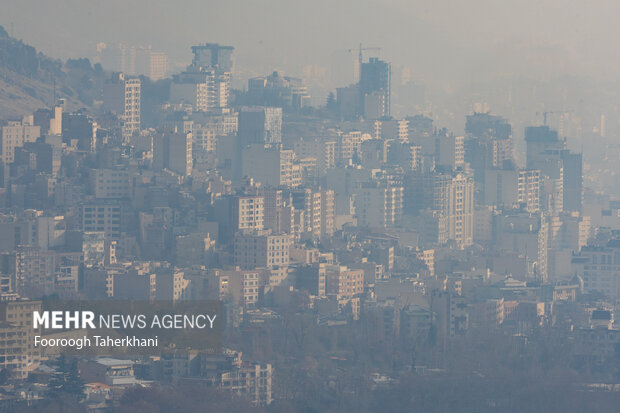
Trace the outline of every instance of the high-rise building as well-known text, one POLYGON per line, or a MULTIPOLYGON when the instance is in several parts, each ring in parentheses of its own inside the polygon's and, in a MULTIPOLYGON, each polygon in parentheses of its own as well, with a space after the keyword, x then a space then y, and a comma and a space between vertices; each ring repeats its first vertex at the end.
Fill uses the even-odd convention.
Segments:
POLYGON ((529 212, 536 212, 540 210, 540 174, 538 170, 520 170, 513 165, 509 167, 493 169, 487 169, 485 178, 484 205, 493 205, 501 208, 508 209, 522 207, 529 212))
POLYGON ((185 72, 174 76, 170 89, 170 101, 175 104, 188 105, 195 111, 202 112, 211 112, 220 110, 228 107, 230 96, 230 75, 226 73, 218 74, 216 70, 210 69, 206 69, 199 72, 185 72))
POLYGON ((568 150, 563 150, 560 155, 563 163, 563 209, 566 211, 582 212, 583 188, 583 166, 582 153, 573 153, 568 150))
POLYGON ((165 53, 161 52, 155 52, 151 51, 149 58, 149 76, 153 81, 157 81, 165 78, 167 74, 168 70, 168 57, 165 53))
POLYGON ((310 97, 306 88, 301 79, 282 75, 275 70, 270 76, 252 78, 248 80, 248 93, 247 98, 249 104, 262 106, 279 107, 286 111, 292 111, 299 110, 309 105, 310 97))
POLYGON ((547 126, 537 126, 533 127, 525 127, 526 156, 527 169, 539 169, 544 175, 548 160, 551 155, 558 155, 560 151, 565 148, 565 144, 558 136, 557 131, 552 130, 547 126))
POLYGON ((294 220, 294 209, 290 192, 283 189, 265 188, 264 191, 264 206, 265 210, 264 217, 264 228, 271 229, 273 233, 285 233, 295 235, 294 220))
POLYGON ((192 62, 183 73, 175 76, 170 91, 170 99, 172 103, 190 105, 195 111, 208 112, 221 110, 229 105, 232 74, 234 66, 233 55, 234 47, 207 43, 207 44, 191 47, 194 54, 192 62))
POLYGON ((464 137, 446 133, 447 134, 438 135, 435 140, 435 164, 448 170, 454 171, 464 166, 464 158, 465 154, 464 147, 464 137))
POLYGON ((366 100, 374 102, 373 108, 379 107, 382 102, 382 109, 379 117, 385 116, 389 116, 391 112, 391 64, 373 57, 367 62, 362 63, 360 80, 359 84, 360 90, 362 109, 366 109, 366 100), (379 95, 382 99, 378 99, 379 95))
POLYGON ((193 164, 193 136, 191 132, 180 132, 176 130, 172 131, 165 131, 154 136, 153 143, 153 169, 168 169, 183 176, 187 176, 191 175, 193 164))
POLYGON ((314 190, 310 188, 304 188, 292 191, 291 194, 292 203, 296 211, 303 211, 303 228, 301 232, 315 239, 324 239, 332 236, 335 229, 335 192, 332 190, 314 190))
POLYGON ((238 133, 241 145, 272 143, 280 143, 282 140, 282 108, 253 106, 254 107, 243 107, 239 112, 239 126, 238 133))
POLYGON ((122 73, 114 75, 104 86, 103 95, 103 109, 111 112, 119 116, 122 124, 122 133, 124 139, 129 139, 135 132, 139 132, 141 128, 141 80, 137 78, 128 77, 122 73))
POLYGON ((393 186, 375 182, 370 182, 362 185, 357 191, 355 195, 355 208, 358 225, 371 228, 394 228, 399 226, 402 215, 403 207, 403 186, 393 186))
POLYGON ((520 170, 519 172, 517 190, 517 199, 520 205, 524 206, 526 211, 533 213, 540 211, 540 171, 536 170, 520 170))
POLYGON ((141 82, 139 78, 132 78, 130 79, 126 79, 124 83, 124 103, 123 126, 123 136, 126 137, 132 136, 134 132, 139 132, 141 125, 141 82))
POLYGON ((544 213, 530 213, 526 211, 515 210, 509 213, 493 215, 493 235, 492 240, 497 250, 516 253, 523 257, 525 270, 523 275, 543 281, 547 280, 548 274, 549 224, 544 213))
POLYGON ((473 244, 474 208, 474 185, 473 178, 467 174, 457 173, 452 179, 449 197, 448 213, 449 221, 449 237, 457 242, 459 248, 473 244))
POLYGON ((230 46, 224 46, 213 43, 206 43, 203 45, 192 46, 192 50, 194 57, 191 66, 196 70, 200 70, 200 68, 212 68, 217 69, 223 72, 227 72, 232 73, 234 70, 234 60, 233 55, 234 47, 230 46))
POLYGON ((37 311, 41 311, 42 305, 41 301, 13 300, 15 301, 5 301, 0 306, 0 333, 3 340, 3 344, 0 348, 0 367, 4 370, 11 371, 12 376, 18 379, 26 379, 29 373, 36 365, 40 363, 41 355, 41 348, 34 345, 34 334, 40 334, 40 328, 33 329, 33 314, 37 311))
POLYGON ((169 169, 181 175, 188 176, 192 174, 193 158, 192 144, 193 138, 191 133, 178 132, 168 135, 168 165, 169 169))
POLYGON ((332 237, 334 233, 335 229, 335 192, 332 190, 325 190, 321 192, 321 239, 332 237))
POLYGON ((572 153, 565 148, 566 143, 558 137, 558 133, 547 126, 540 126, 536 127, 526 127, 525 138, 527 146, 527 162, 528 168, 540 169, 541 181, 541 196, 543 200, 542 207, 553 213, 558 213, 564 211, 581 211, 583 191, 582 164, 582 153, 572 153))
POLYGON ((234 231, 243 230, 262 230, 264 227, 264 215, 265 213, 264 196, 238 196, 232 198, 232 222, 234 231))
POLYGON ((320 238, 321 232, 321 214, 322 212, 321 193, 308 188, 292 191, 292 202, 296 210, 304 211, 303 220, 303 232, 316 239, 320 238))
POLYGON ((338 133, 335 158, 335 163, 341 166, 348 165, 354 158, 359 157, 361 150, 362 135, 361 131, 357 131, 345 132, 339 131, 338 133))
MULTIPOLYGON (((475 113, 467 116, 465 129, 466 135, 464 144, 465 150, 465 162, 469 163, 474 172, 474 179, 477 187, 476 192, 477 200, 484 201, 485 178, 487 169, 503 168, 504 162, 513 160, 512 129, 506 118, 488 113, 475 113)), ((536 169, 528 167, 528 169, 536 169)))
POLYGON ((421 214, 421 224, 429 227, 423 231, 435 234, 429 238, 445 241, 451 239, 455 241, 460 248, 473 244, 474 218, 474 183, 471 174, 460 172, 455 173, 434 173, 422 176, 415 174, 409 177, 405 183, 407 187, 405 203, 405 207, 408 214, 415 215, 421 214))
POLYGON ((62 132, 63 140, 70 142, 76 139, 78 149, 83 151, 94 152, 96 148, 97 123, 87 115, 84 113, 79 112, 75 113, 62 113, 62 132))

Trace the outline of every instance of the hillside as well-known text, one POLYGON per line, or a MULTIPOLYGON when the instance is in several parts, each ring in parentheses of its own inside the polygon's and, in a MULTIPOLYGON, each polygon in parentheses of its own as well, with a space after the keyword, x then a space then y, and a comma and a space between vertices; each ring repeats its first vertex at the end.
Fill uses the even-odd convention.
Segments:
POLYGON ((5 29, 0 25, 0 119, 5 119, 30 113, 38 108, 51 106, 54 99, 54 84, 57 98, 65 98, 68 110, 80 108, 90 108, 100 94, 101 86, 106 75, 99 65, 92 67, 87 59, 68 60, 65 64, 59 60, 52 59, 39 52, 33 47, 9 36, 5 29))

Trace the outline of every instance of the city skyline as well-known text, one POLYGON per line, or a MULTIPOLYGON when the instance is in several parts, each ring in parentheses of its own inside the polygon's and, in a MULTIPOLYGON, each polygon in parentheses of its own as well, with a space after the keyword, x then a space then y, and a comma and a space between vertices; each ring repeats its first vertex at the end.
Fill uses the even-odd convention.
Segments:
POLYGON ((0 411, 113 413, 234 411, 263 413, 360 412, 610 412, 620 404, 620 117, 620 63, 616 51, 620 5, 608 0, 576 5, 553 0, 444 2, 392 0, 290 3, 283 0, 213 2, 152 0, 93 2, 62 0, 57 2, 0 0, 0 391, 0 411))

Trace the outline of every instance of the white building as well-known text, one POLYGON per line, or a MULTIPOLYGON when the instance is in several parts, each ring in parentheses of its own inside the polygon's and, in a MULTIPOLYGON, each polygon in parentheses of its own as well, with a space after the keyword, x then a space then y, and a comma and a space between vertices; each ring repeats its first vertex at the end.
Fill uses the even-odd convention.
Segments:
POLYGON ((34 125, 34 120, 32 115, 28 116, 25 116, 22 121, 9 121, 6 125, 2 126, 2 132, 0 146, 1 151, 0 155, 0 159, 5 165, 13 162, 14 160, 15 148, 21 147, 28 142, 35 142, 40 136, 40 127, 34 125))

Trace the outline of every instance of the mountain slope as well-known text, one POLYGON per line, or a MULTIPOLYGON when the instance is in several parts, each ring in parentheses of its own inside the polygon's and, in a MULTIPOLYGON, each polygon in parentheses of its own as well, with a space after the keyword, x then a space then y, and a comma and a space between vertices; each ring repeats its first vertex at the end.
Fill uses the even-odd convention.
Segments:
POLYGON ((54 98, 64 98, 68 109, 89 108, 100 94, 101 86, 105 77, 104 73, 100 66, 92 67, 87 59, 69 60, 64 64, 59 60, 55 60, 37 52, 35 48, 9 36, 2 26, 0 26, 0 119, 10 118, 25 115, 39 108, 51 106, 54 102, 54 98))

